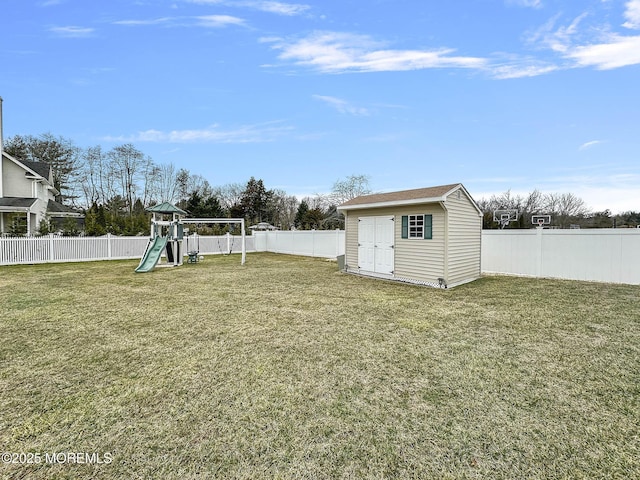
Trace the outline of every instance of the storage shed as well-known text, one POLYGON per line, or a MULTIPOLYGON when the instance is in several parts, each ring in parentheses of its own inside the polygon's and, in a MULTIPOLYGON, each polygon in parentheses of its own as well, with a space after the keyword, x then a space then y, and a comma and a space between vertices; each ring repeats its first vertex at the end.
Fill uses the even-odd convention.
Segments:
POLYGON ((475 280, 480 277, 482 212, 463 185, 458 183, 440 186, 387 193, 359 196, 342 204, 337 209, 345 215, 345 271, 365 275, 437 287, 451 287, 475 280))

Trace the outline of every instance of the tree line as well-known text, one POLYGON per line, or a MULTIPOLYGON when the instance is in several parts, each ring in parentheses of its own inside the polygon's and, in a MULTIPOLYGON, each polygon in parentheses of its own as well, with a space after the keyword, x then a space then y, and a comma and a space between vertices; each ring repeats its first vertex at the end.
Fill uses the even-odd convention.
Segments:
MULTIPOLYGON (((245 183, 231 183, 213 187, 206 178, 170 163, 158 164, 129 142, 106 150, 100 145, 84 149, 77 146, 70 139, 46 133, 38 136, 17 135, 7 139, 4 146, 5 152, 19 160, 48 163, 52 168, 54 188, 59 191, 55 201, 84 212, 84 225, 80 225, 73 219, 67 220, 62 227, 63 234, 103 235, 109 233, 120 235, 148 235, 150 222, 146 208, 164 202, 169 202, 188 212, 191 217, 244 218, 250 226, 263 222, 281 229, 331 229, 343 227, 344 220, 335 209, 340 203, 361 194, 370 193, 369 176, 355 175, 336 181, 331 194, 306 197, 300 200, 281 189, 267 189, 262 180, 252 177, 245 183)), ((43 234, 49 233, 53 227, 45 221, 38 230, 43 234)), ((217 226, 202 233, 221 233, 224 227, 217 226)))
MULTIPOLYGON (((38 136, 17 135, 6 140, 4 150, 19 160, 48 163, 52 168, 54 187, 59 191, 56 201, 82 211, 85 216, 84 225, 79 225, 71 218, 61 227, 64 234, 74 235, 82 232, 89 236, 109 233, 120 235, 144 235, 149 233, 150 216, 145 209, 162 202, 169 202, 187 211, 191 217, 244 218, 250 226, 263 222, 281 229, 327 229, 344 228, 344 218, 337 211, 338 205, 359 195, 371 193, 370 177, 366 175, 352 175, 335 182, 330 194, 318 194, 300 199, 280 189, 267 189, 262 180, 252 177, 245 183, 231 183, 214 187, 203 177, 171 163, 158 164, 132 144, 126 143, 106 150, 99 145, 83 149, 67 138, 46 133, 38 136)), ((483 213, 483 229, 501 228, 493 219, 494 210, 513 209, 519 212, 518 220, 509 224, 507 228, 531 228, 532 215, 552 215, 552 225, 561 228, 591 228, 634 227, 640 224, 640 212, 626 212, 614 216, 609 210, 592 212, 580 198, 570 193, 545 193, 535 190, 526 195, 515 195, 509 190, 501 194, 476 201, 483 213)), ((48 233, 53 227, 45 222, 40 228, 40 233, 48 233)), ((202 233, 219 233, 224 228, 219 226, 202 233)))
POLYGON ((517 221, 511 223, 505 228, 532 228, 532 216, 537 215, 550 215, 552 219, 551 226, 560 228, 634 228, 640 224, 640 212, 629 211, 614 215, 608 210, 592 212, 582 199, 571 193, 543 193, 536 189, 526 195, 515 195, 509 190, 498 195, 494 195, 487 199, 483 198, 476 202, 483 213, 483 229, 496 229, 501 227, 493 218, 495 210, 517 210, 519 214, 517 221))

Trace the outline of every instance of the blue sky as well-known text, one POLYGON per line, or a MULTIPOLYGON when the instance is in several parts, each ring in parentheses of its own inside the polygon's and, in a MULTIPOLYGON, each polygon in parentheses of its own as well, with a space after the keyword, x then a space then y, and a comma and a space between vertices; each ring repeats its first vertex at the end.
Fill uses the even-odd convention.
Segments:
POLYGON ((477 0, 473 1, 377 0, 303 1, 299 3, 259 0, 3 0, 0 33, 0 95, 4 100, 4 136, 51 133, 73 139, 80 146, 132 144, 159 163, 172 163, 204 177, 213 185, 247 181, 250 176, 263 179, 267 188, 279 188, 299 196, 329 192, 334 182, 351 174, 369 174, 374 191, 388 191, 462 182, 476 199, 507 190, 523 194, 536 188, 546 192, 573 192, 595 210, 640 210, 640 0, 477 0))

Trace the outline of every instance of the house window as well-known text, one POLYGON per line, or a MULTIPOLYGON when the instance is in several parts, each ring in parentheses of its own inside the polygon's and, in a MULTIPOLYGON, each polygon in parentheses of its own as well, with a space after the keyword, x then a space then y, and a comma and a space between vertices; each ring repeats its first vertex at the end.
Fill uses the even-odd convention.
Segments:
POLYGON ((422 215, 408 215, 402 216, 402 228, 401 237, 404 239, 432 239, 432 215, 422 215))

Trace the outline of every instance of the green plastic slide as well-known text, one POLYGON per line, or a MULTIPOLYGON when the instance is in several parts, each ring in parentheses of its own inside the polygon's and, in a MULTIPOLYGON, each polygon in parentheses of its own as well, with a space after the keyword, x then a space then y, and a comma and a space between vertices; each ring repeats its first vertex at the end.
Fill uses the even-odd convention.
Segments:
POLYGON ((148 272, 154 269, 158 262, 162 253, 166 246, 168 237, 163 237, 157 236, 152 242, 150 241, 139 265, 135 271, 139 273, 148 272))

